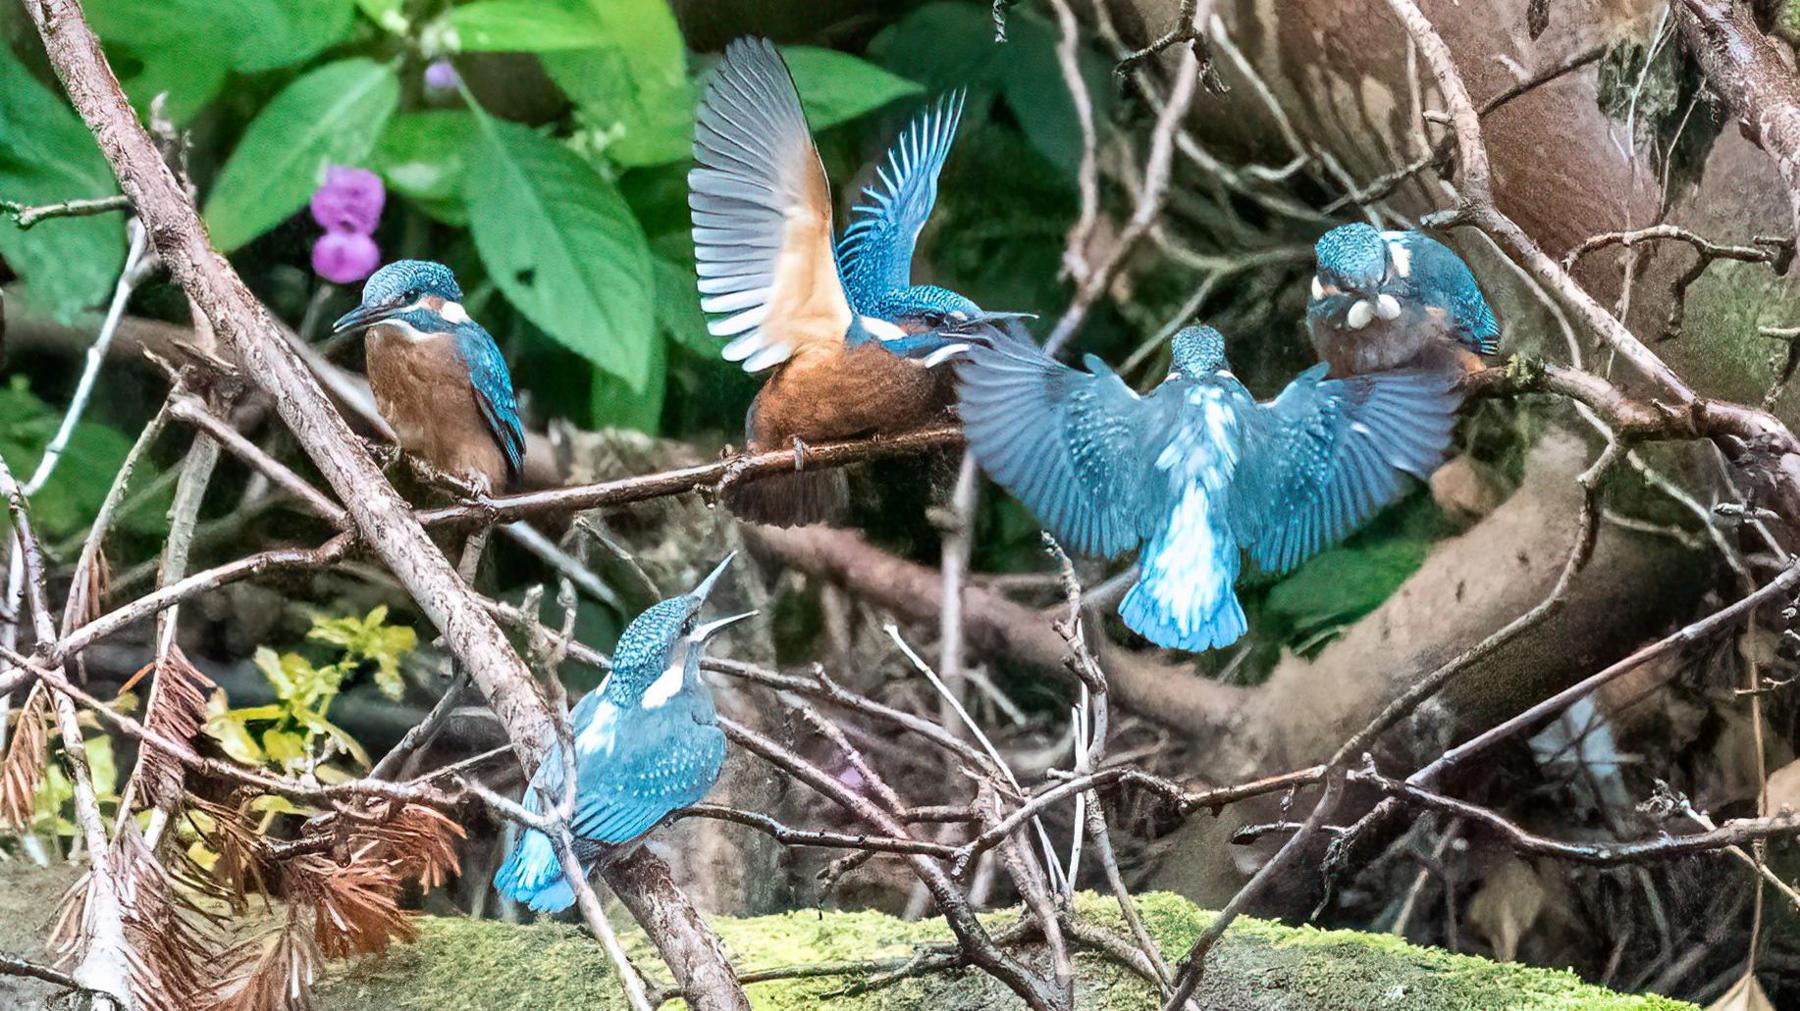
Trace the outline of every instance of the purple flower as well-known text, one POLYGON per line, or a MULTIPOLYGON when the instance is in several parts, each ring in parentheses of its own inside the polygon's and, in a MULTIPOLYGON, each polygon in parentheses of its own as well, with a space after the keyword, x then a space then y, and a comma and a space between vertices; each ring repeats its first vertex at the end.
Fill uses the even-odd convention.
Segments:
POLYGON ((380 252, 373 239, 365 234, 343 231, 327 231, 316 242, 312 252, 312 265, 316 274, 335 284, 350 284, 367 278, 380 263, 380 252))
POLYGON ((385 199, 385 189, 379 176, 369 170, 330 165, 327 170, 324 184, 317 189, 311 199, 311 212, 316 221, 328 231, 368 234, 373 232, 380 218, 385 199))
POLYGON ((448 58, 436 60, 426 66, 423 77, 425 87, 429 90, 439 92, 447 92, 456 89, 461 79, 454 66, 448 58))

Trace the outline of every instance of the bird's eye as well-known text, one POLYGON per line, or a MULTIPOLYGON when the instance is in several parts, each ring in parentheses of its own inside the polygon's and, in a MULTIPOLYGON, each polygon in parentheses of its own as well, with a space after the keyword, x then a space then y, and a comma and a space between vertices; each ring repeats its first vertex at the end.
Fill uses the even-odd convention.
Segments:
POLYGON ((946 319, 944 314, 940 312, 924 312, 921 317, 922 322, 930 329, 938 329, 944 326, 946 319))

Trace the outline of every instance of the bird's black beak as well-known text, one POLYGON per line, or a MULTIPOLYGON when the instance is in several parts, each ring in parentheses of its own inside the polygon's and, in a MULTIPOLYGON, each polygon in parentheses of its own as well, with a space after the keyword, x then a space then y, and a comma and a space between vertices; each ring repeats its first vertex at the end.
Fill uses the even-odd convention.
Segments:
POLYGON ((392 309, 388 307, 363 304, 345 314, 334 322, 332 329, 334 335, 364 328, 378 322, 392 314, 392 309))
MULTIPOLYGON (((752 611, 726 617, 698 625, 689 633, 688 638, 691 642, 702 643, 731 625, 754 616, 760 612, 752 611)), ((735 557, 735 551, 726 556, 694 589, 691 595, 704 602, 735 557)))
POLYGON ((755 616, 761 612, 755 610, 718 619, 696 626, 689 636, 690 641, 703 643, 728 627, 739 622, 755 616))

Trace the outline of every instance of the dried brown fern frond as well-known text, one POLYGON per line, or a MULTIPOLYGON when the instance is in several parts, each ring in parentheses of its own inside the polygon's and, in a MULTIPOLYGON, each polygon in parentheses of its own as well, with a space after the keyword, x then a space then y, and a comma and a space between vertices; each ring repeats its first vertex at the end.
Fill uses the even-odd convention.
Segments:
POLYGON ((411 941, 418 935, 410 914, 400 907, 402 883, 385 861, 355 860, 343 867, 321 854, 305 854, 284 864, 287 900, 297 909, 309 909, 314 919, 313 939, 322 953, 331 958, 384 951, 394 940, 411 941))
POLYGON ((36 796, 46 770, 49 727, 49 698, 43 684, 33 685, 20 709, 4 758, 0 763, 0 821, 16 831, 24 831, 33 821, 36 796))
POLYGON ((368 843, 358 849, 368 855, 385 862, 401 883, 413 882, 426 891, 439 887, 461 871, 457 843, 466 836, 461 826, 440 811, 418 804, 402 804, 383 820, 359 828, 359 836, 368 843))
POLYGON ((119 883, 119 898, 134 993, 140 1006, 151 1011, 189 1011, 204 1004, 211 991, 208 974, 215 946, 200 912, 173 881, 132 823, 127 820, 114 843, 114 864, 119 883))
POLYGON ((225 968, 207 1003, 199 1006, 206 1011, 306 1011, 311 1007, 310 992, 323 956, 313 941, 310 919, 297 908, 290 910, 284 924, 249 939, 225 953, 220 962, 225 968))
MULTIPOLYGON (((191 664, 179 648, 172 648, 160 660, 147 665, 132 677, 130 684, 154 671, 144 717, 147 727, 164 738, 190 744, 202 733, 206 720, 208 695, 214 683, 191 664)), ((178 758, 150 744, 141 747, 135 786, 147 805, 166 811, 174 811, 183 800, 184 771, 178 758)))

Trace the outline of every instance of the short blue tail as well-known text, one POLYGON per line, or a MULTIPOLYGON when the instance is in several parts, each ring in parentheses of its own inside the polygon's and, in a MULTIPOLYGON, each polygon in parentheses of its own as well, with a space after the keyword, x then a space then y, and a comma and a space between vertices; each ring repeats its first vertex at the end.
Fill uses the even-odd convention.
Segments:
POLYGON ((541 913, 555 913, 567 908, 574 903, 573 888, 564 876, 553 844, 547 836, 534 830, 527 830, 505 863, 495 875, 494 885, 499 892, 515 901, 526 902, 533 911, 541 913))
POLYGON ((1247 632, 1247 620, 1233 589, 1228 583, 1222 586, 1210 609, 1199 612, 1188 611, 1157 595, 1160 588, 1151 580, 1139 580, 1120 604, 1120 613, 1127 626, 1159 646, 1196 652, 1232 644, 1247 632))

